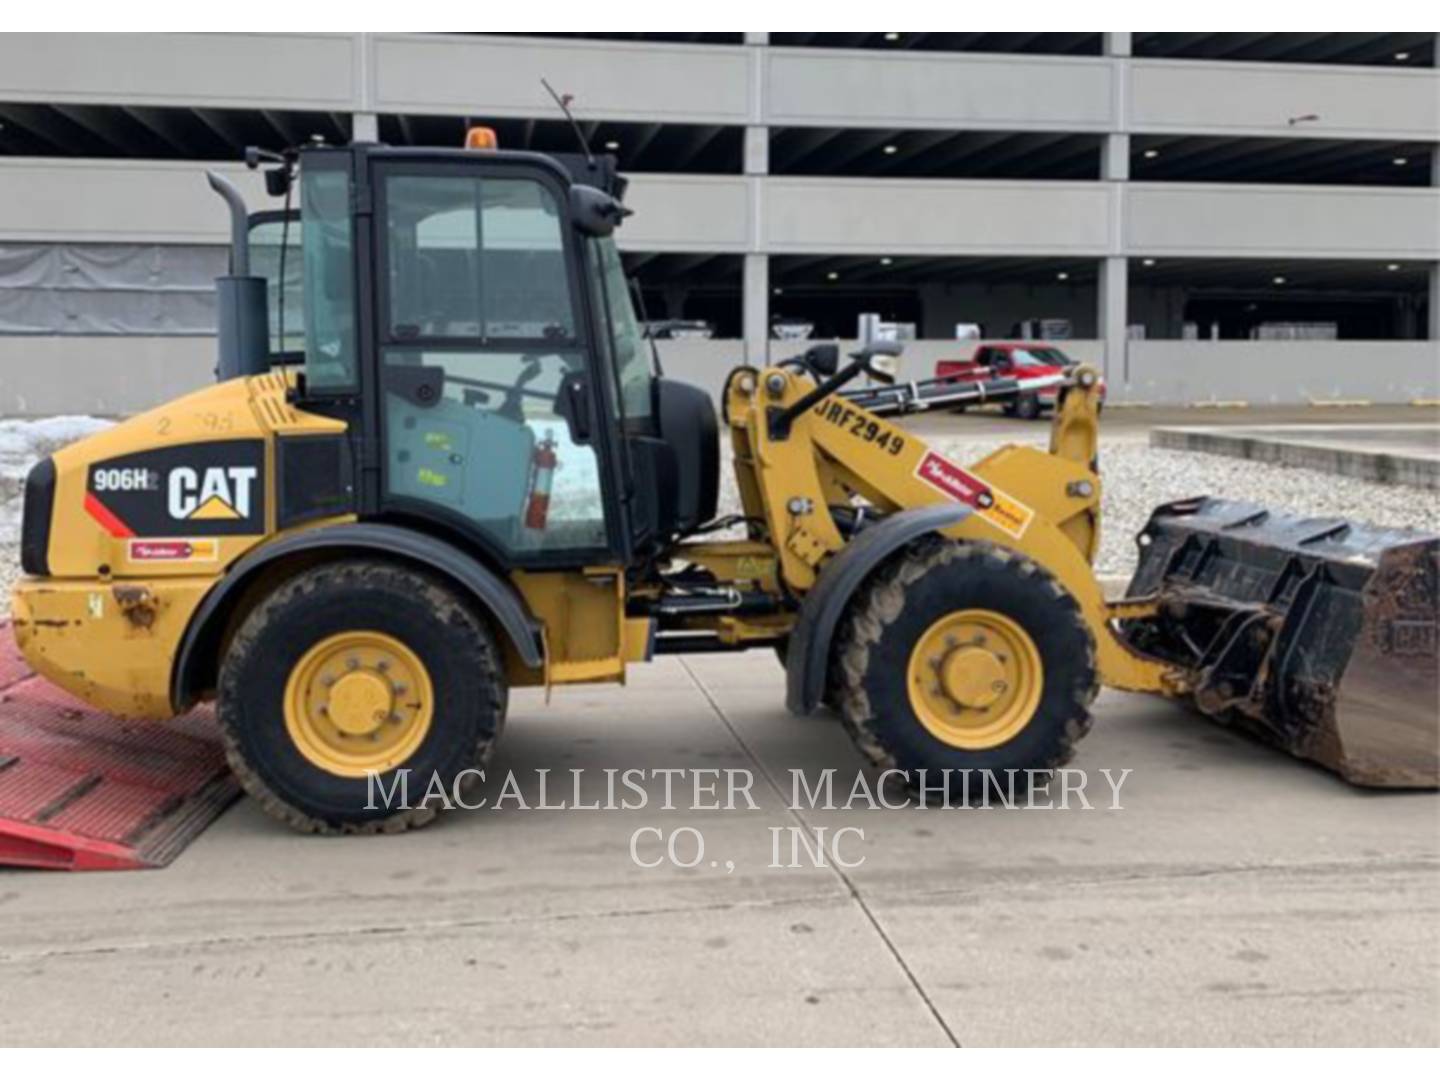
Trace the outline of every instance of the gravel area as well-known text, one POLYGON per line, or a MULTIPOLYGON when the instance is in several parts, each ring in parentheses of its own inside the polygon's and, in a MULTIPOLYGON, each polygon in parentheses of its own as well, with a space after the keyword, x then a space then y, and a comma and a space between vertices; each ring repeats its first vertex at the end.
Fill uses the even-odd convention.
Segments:
MULTIPOLYGON (((1202 454, 1154 449, 1136 439, 1102 443, 1103 508, 1102 542, 1096 570, 1102 575, 1129 577, 1135 565, 1134 538, 1155 505, 1197 495, 1216 494, 1316 516, 1338 516, 1385 525, 1440 531, 1440 492, 1412 487, 1385 485, 1313 471, 1202 454)), ((8 610, 9 589, 18 573, 18 532, 21 486, 31 462, 72 439, 104 426, 106 421, 74 417, 35 422, 0 421, 0 616, 8 610)), ((1015 437, 932 437, 931 445, 961 464, 969 464, 1015 437)), ((727 453, 722 475, 721 513, 738 512, 738 499, 727 453)), ((1046 434, 1032 441, 1043 446, 1046 434)))
MULTIPOLYGON (((1156 505, 1200 495, 1222 496, 1314 516, 1336 516, 1383 525, 1440 531, 1440 492, 1407 486, 1385 485, 1315 471, 1189 452, 1153 449, 1140 440, 1101 441, 1102 537, 1095 570, 1103 576, 1131 576, 1137 559, 1134 539, 1156 505)), ((1043 435, 1031 440, 1010 436, 962 437, 929 437, 929 445, 961 465, 971 464, 1006 443, 1031 442, 1042 449, 1048 441, 1048 424, 1043 435)), ((738 496, 727 459, 722 482, 721 513, 738 512, 738 496)))

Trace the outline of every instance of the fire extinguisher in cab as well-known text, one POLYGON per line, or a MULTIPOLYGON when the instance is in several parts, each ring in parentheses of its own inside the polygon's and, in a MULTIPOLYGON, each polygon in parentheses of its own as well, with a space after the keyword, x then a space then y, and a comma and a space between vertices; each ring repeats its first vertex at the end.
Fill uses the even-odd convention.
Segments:
POLYGON ((532 459, 532 476, 524 523, 527 528, 541 531, 546 527, 554 473, 558 463, 555 440, 552 432, 547 432, 545 438, 536 445, 532 459))

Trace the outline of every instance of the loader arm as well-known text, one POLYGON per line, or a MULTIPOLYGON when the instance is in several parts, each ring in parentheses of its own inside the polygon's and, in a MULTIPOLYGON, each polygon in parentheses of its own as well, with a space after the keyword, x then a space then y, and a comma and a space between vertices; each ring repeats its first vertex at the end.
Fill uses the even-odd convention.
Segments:
POLYGON ((784 583, 797 594, 810 592, 826 564, 848 544, 831 508, 859 506, 863 513, 885 514, 944 504, 965 504, 971 513, 940 531, 951 538, 987 541, 1023 554, 1047 569, 1078 602, 1095 644, 1099 674, 1106 686, 1174 694, 1184 688, 1181 669, 1143 656, 1121 638, 1112 624, 1113 615, 1090 565, 1099 540, 1100 480, 1096 467, 1098 389, 1093 370, 1083 367, 1066 391, 1053 421, 1050 452, 1019 445, 1004 446, 967 469, 957 465, 913 432, 897 426, 836 394, 824 397, 782 426, 770 421, 814 391, 814 382, 806 375, 778 368, 732 380, 726 401, 738 480, 747 517, 763 519, 774 546, 784 583))

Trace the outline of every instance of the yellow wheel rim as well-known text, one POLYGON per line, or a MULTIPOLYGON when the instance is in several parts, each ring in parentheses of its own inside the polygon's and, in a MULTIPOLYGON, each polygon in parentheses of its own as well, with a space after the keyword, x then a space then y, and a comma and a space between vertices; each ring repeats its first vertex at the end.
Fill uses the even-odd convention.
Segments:
POLYGON ((410 648, 390 635, 373 631, 350 631, 329 636, 311 647, 293 667, 284 692, 285 727, 296 748, 310 763, 336 776, 355 777, 396 768, 410 757, 428 735, 433 718, 434 692, 426 666, 410 648))
POLYGON ((907 690, 913 711, 929 733, 950 746, 966 750, 985 750, 1004 744, 1023 730, 1036 712, 1043 689, 1043 668, 1038 649, 1030 635, 1015 621, 997 612, 981 609, 967 609, 944 615, 929 627, 914 646, 907 668, 907 690))

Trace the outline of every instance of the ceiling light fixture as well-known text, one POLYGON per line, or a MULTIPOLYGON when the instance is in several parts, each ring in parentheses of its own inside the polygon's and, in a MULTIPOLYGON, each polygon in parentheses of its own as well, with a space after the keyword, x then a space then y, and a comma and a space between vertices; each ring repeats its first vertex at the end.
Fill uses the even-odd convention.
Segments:
POLYGON ((881 257, 879 261, 881 265, 886 266, 892 265, 894 259, 890 257, 881 257))
POLYGON ((1284 285, 1287 281, 1286 276, 1278 275, 1272 278, 1273 285, 1284 285))
POLYGON ((1394 59, 1399 62, 1403 62, 1409 60, 1410 56, 1410 53, 1405 51, 1401 51, 1394 54, 1394 59))
POLYGON ((1152 258, 1147 258, 1143 260, 1143 265, 1146 267, 1152 267, 1156 265, 1156 260, 1152 258))
POLYGON ((1058 280, 1063 281, 1068 280, 1069 276, 1068 272, 1064 271, 1059 271, 1056 276, 1058 280))
POLYGON ((833 281, 838 280, 839 276, 838 272, 832 271, 827 274, 827 279, 833 281))
POLYGON ((898 147, 894 144, 888 144, 884 146, 883 151, 886 155, 892 155, 898 152, 898 147))
POLYGON ((1397 263, 1391 263, 1386 266, 1387 271, 1395 272, 1401 270, 1401 264, 1397 263))
POLYGON ((1404 157, 1397 157, 1392 160, 1392 164, 1398 167, 1402 167, 1408 164, 1408 158, 1404 157))
POLYGON ((1143 154, 1144 158, 1149 159, 1155 159, 1160 155, 1160 151, 1155 149, 1146 149, 1143 154))
POLYGON ((884 35, 886 41, 893 42, 899 40, 900 36, 901 36, 899 32, 888 32, 884 35))
POLYGON ((783 288, 777 287, 773 289, 773 295, 783 295, 783 288))

